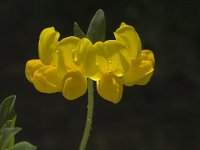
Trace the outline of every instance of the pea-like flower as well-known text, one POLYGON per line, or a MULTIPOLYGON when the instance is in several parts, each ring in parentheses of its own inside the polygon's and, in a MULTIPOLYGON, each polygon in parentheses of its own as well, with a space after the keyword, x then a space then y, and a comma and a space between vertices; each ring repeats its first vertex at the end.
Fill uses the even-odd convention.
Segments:
POLYGON ((52 26, 51 28, 47 28, 42 31, 40 35, 39 44, 39 59, 29 60, 26 65, 26 68, 25 72, 26 76, 30 82, 32 82, 37 90, 44 93, 49 93, 62 92, 63 96, 68 99, 71 100, 75 99, 83 95, 87 90, 87 79, 82 70, 81 67, 78 67, 72 57, 73 52, 79 43, 80 39, 74 36, 69 37, 65 38, 58 42, 59 34, 52 26))
POLYGON ((122 78, 123 82, 126 86, 141 85, 145 85, 150 79, 153 73, 154 69, 154 65, 155 61, 153 52, 150 50, 142 50, 141 41, 137 33, 133 27, 124 23, 123 22, 119 28, 118 28, 114 34, 117 41, 119 41, 126 45, 128 49, 129 49, 131 54, 131 58, 132 62, 131 61, 131 66, 128 71, 122 78))
POLYGON ((39 58, 41 59, 37 59, 29 60, 26 64, 25 74, 28 80, 33 83, 36 89, 41 92, 46 93, 53 93, 58 92, 61 90, 62 84, 62 78, 59 73, 57 68, 55 66, 55 62, 53 56, 55 52, 54 49, 55 45, 58 43, 58 39, 60 35, 52 26, 51 28, 47 28, 45 29, 41 32, 39 41, 38 46, 39 58))
POLYGON ((123 84, 127 86, 140 85, 145 85, 150 79, 153 73, 154 69, 154 56, 151 50, 142 50, 141 42, 139 37, 137 33, 133 27, 122 23, 120 27, 118 28, 114 34, 117 41, 107 41, 103 43, 102 42, 98 42, 94 44, 99 49, 96 49, 96 64, 98 64, 98 71, 96 72, 99 76, 93 79, 97 81, 97 90, 101 97, 105 99, 114 103, 118 103, 121 99, 123 91, 123 84))
POLYGON ((110 40, 103 42, 99 41, 93 44, 88 38, 79 38, 74 36, 70 36, 58 41, 59 37, 59 34, 53 27, 44 29, 40 34, 39 45, 39 59, 29 60, 26 65, 26 76, 30 82, 32 82, 37 90, 44 93, 50 93, 61 92, 66 99, 73 100, 83 95, 87 90, 87 78, 94 80, 97 84, 97 91, 102 98, 114 103, 118 103, 121 99, 123 91, 123 84, 127 86, 138 85, 145 85, 150 79, 154 70, 153 68, 154 64, 154 56, 151 50, 142 50, 141 42, 139 36, 132 26, 122 23, 121 25, 114 33, 116 40, 110 40))
POLYGON ((87 77, 97 82, 97 90, 101 97, 105 99, 114 103, 118 103, 120 100, 122 96, 123 90, 123 80, 121 79, 126 73, 129 69, 131 65, 131 59, 130 50, 124 45, 119 41, 115 40, 109 40, 104 42, 100 42, 100 41, 93 44, 92 44, 90 40, 86 38, 83 38, 79 44, 75 52, 75 58, 77 65, 84 69, 84 73, 87 77))

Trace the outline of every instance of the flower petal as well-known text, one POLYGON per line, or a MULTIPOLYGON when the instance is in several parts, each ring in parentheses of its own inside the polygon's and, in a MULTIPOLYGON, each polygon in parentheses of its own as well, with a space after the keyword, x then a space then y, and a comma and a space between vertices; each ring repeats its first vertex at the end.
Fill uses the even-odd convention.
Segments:
POLYGON ((55 48, 56 52, 54 56, 54 58, 55 66, 62 70, 75 70, 73 69, 77 68, 76 63, 73 57, 75 57, 72 55, 74 55, 76 48, 80 40, 80 39, 74 36, 69 36, 71 37, 67 37, 63 39, 57 44, 55 48))
POLYGON ((114 33, 116 40, 120 41, 121 42, 129 48, 131 52, 131 56, 133 60, 134 59, 138 57, 139 57, 141 49, 142 49, 141 42, 141 41, 137 33, 133 27, 125 24, 126 23, 122 23, 121 25, 114 33))
POLYGON ((53 66, 49 65, 50 66, 45 66, 41 68, 36 71, 35 72, 33 77, 33 81, 35 88, 39 91, 43 93, 51 93, 60 92, 61 90, 62 81, 62 77, 59 76, 57 68, 53 66))
POLYGON ((78 98, 83 95, 84 95, 87 90, 87 78, 83 76, 84 75, 80 72, 76 71, 77 72, 71 72, 67 73, 64 79, 64 83, 62 91, 63 96, 67 99, 69 100, 73 100, 78 98))
POLYGON ((138 80, 137 85, 145 85, 150 81, 151 77, 153 74, 153 70, 154 72, 153 68, 152 71, 151 71, 145 75, 142 79, 138 80))
POLYGON ((35 72, 35 71, 44 66, 40 60, 41 59, 35 59, 27 61, 25 69, 25 74, 27 79, 31 82, 33 82, 33 76, 35 72))
POLYGON ((86 38, 83 38, 78 45, 76 51, 75 55, 75 59, 77 66, 79 66, 81 70, 86 76, 87 77, 91 78, 94 77, 97 72, 98 68, 97 69, 96 58, 96 53, 94 48, 90 40, 86 38))
POLYGON ((105 99, 111 102, 116 104, 117 103, 121 100, 122 95, 123 91, 123 84, 122 80, 118 77, 111 73, 109 73, 104 75, 103 75, 99 81, 97 83, 97 90, 100 96, 105 99))
POLYGON ((39 58, 41 59, 42 63, 46 65, 50 65, 52 62, 52 56, 54 52, 55 43, 56 45, 58 41, 58 39, 60 35, 57 31, 55 31, 54 27, 49 27, 51 28, 46 28, 41 32, 38 45, 39 58))
POLYGON ((113 72, 116 76, 121 76, 125 73, 127 72, 131 65, 131 59, 129 51, 126 47, 119 42, 117 41, 111 40, 104 42, 105 48, 105 53, 109 54, 107 56, 109 71, 113 72))
POLYGON ((95 43, 94 46, 96 53, 97 53, 96 64, 98 64, 99 72, 99 74, 103 74, 105 73, 112 72, 117 76, 121 76, 125 74, 128 70, 129 69, 131 64, 131 60, 129 51, 121 42, 113 40, 109 40, 105 42, 104 43, 100 42, 95 43))
POLYGON ((125 85, 130 86, 137 84, 138 85, 144 85, 148 83, 153 73, 154 69, 154 65, 155 61, 153 52, 150 50, 143 50, 142 49, 140 58, 133 60, 132 63, 130 70, 122 77, 123 81, 125 85))
POLYGON ((129 71, 122 77, 124 84, 128 86, 132 86, 136 84, 140 85, 144 85, 149 81, 152 74, 154 70, 153 67, 152 63, 150 61, 142 60, 133 60, 132 65, 129 71))
POLYGON ((151 61, 152 65, 154 66, 155 62, 155 60, 153 52, 150 50, 142 50, 141 53, 141 58, 142 60, 146 60, 151 61))

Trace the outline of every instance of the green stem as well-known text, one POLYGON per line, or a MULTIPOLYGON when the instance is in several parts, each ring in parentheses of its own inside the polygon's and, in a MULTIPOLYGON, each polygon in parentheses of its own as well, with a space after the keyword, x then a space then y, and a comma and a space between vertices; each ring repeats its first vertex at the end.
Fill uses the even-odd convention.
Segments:
POLYGON ((85 150, 87 143, 88 139, 90 135, 91 128, 93 115, 94 101, 94 94, 93 81, 89 79, 88 80, 88 98, 87 113, 86 123, 85 128, 82 139, 79 149, 80 150, 85 150))

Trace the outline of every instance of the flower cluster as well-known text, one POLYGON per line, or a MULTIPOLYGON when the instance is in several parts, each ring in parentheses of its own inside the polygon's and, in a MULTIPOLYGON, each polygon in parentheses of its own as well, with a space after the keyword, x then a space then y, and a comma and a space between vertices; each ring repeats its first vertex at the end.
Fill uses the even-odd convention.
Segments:
POLYGON ((39 55, 39 59, 29 60, 26 64, 25 74, 28 80, 32 83, 38 91, 45 93, 50 93, 61 92, 66 99, 71 100, 76 99, 86 93, 87 89, 87 80, 88 78, 96 81, 97 90, 100 96, 105 99, 114 103, 118 103, 121 99, 123 91, 123 85, 129 86, 138 85, 145 85, 150 79, 154 70, 154 56, 151 50, 142 50, 141 42, 137 33, 133 27, 124 23, 122 23, 118 29, 114 32, 115 40, 108 40, 103 42, 99 41, 93 44, 88 38, 79 38, 74 36, 70 36, 59 40, 60 34, 52 27, 45 29, 41 32, 38 47, 39 55))

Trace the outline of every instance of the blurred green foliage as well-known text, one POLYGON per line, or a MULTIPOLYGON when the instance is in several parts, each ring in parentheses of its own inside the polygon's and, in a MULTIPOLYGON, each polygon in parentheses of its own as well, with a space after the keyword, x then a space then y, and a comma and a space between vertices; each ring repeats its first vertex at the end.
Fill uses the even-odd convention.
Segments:
POLYGON ((25 141, 15 144, 15 139, 14 141, 15 136, 21 129, 22 128, 16 127, 15 126, 16 118, 17 116, 15 112, 14 108, 16 97, 15 95, 7 97, 1 104, 0 107, 0 150, 36 150, 36 147, 29 143, 25 141))

